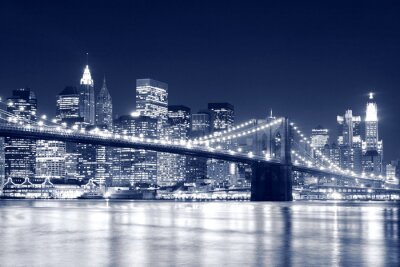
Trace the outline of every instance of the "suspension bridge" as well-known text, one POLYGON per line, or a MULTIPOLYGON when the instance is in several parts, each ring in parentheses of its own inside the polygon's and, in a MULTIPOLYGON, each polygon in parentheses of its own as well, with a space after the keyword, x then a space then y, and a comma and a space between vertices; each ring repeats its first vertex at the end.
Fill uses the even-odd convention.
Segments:
POLYGON ((112 147, 120 147, 147 150, 214 159, 249 164, 252 169, 251 192, 251 201, 292 201, 292 178, 294 173, 305 173, 320 177, 328 177, 351 183, 361 182, 372 188, 382 188, 384 183, 383 177, 369 176, 342 169, 328 158, 310 146, 310 141, 295 123, 286 118, 276 118, 258 123, 256 120, 250 120, 224 131, 193 139, 185 140, 174 140, 147 138, 143 136, 134 136, 96 128, 90 130, 76 125, 69 127, 65 124, 60 124, 55 121, 50 121, 43 117, 41 120, 31 121, 1 109, 0 114, 0 136, 7 137, 43 140, 54 140, 67 142, 91 144, 112 147), (247 137, 253 138, 258 145, 249 150, 244 151, 233 146, 222 145, 242 139, 247 137), (317 158, 313 157, 314 153, 318 154, 317 158))

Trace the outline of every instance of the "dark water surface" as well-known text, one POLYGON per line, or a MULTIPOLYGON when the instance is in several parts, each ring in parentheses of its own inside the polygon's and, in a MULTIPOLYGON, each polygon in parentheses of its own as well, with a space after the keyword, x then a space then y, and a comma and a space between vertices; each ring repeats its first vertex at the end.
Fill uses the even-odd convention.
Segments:
POLYGON ((217 266, 400 266, 400 229, 399 225, 400 213, 399 203, 376 203, 304 202, 282 203, 222 202, 159 202, 84 200, 63 201, 55 200, 44 201, 12 200, 0 202, 0 266, 217 266))

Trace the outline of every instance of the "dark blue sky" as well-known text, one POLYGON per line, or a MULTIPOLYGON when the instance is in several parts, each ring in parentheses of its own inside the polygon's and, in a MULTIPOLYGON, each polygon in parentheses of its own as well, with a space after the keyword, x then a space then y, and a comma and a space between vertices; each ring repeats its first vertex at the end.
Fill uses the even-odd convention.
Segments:
POLYGON ((264 116, 271 106, 276 114, 288 116, 299 122, 306 130, 321 123, 335 131, 336 115, 344 113, 345 109, 352 108, 356 114, 363 115, 368 91, 376 91, 380 120, 380 132, 385 148, 385 160, 400 157, 400 6, 394 1, 158 1, 0 1, 0 96, 8 97, 12 89, 29 86, 37 93, 41 112, 55 114, 55 97, 65 86, 78 84, 86 60, 85 53, 89 51, 89 59, 97 91, 101 84, 102 76, 106 73, 109 89, 112 95, 116 114, 130 113, 135 107, 135 79, 149 77, 169 83, 169 104, 185 104, 195 111, 206 107, 207 102, 228 101, 235 105, 238 120, 264 116))

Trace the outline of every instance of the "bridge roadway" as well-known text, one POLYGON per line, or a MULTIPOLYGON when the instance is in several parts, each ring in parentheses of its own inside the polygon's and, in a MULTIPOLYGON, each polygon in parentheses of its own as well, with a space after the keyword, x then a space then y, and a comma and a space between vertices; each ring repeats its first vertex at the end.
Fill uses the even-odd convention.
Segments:
MULTIPOLYGON (((62 129, 58 129, 54 127, 45 126, 27 125, 4 123, 0 123, 0 136, 4 137, 8 137, 47 140, 55 140, 67 142, 92 144, 113 147, 140 149, 177 154, 223 160, 250 164, 261 163, 265 166, 280 166, 283 164, 278 160, 271 160, 257 155, 249 156, 249 154, 224 150, 220 150, 213 148, 195 145, 188 146, 187 144, 182 144, 175 142, 164 142, 147 138, 129 137, 112 133, 104 134, 95 134, 88 131, 82 132, 80 130, 62 129)), ((292 165, 292 170, 322 176, 334 177, 348 179, 357 179, 368 182, 381 182, 377 179, 348 175, 337 172, 331 171, 327 169, 321 170, 320 168, 297 165, 292 165)))

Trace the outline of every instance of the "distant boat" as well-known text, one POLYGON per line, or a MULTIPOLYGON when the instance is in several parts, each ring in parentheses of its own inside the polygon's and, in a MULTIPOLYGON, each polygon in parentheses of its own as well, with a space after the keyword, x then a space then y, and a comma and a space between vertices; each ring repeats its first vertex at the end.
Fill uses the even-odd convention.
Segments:
POLYGON ((94 192, 86 192, 82 194, 82 195, 77 198, 79 199, 103 199, 104 197, 102 193, 97 191, 92 191, 94 192))
POLYGON ((112 199, 130 199, 134 200, 153 199, 155 198, 155 191, 153 190, 140 190, 130 189, 128 190, 119 190, 114 192, 110 194, 109 198, 112 199))

